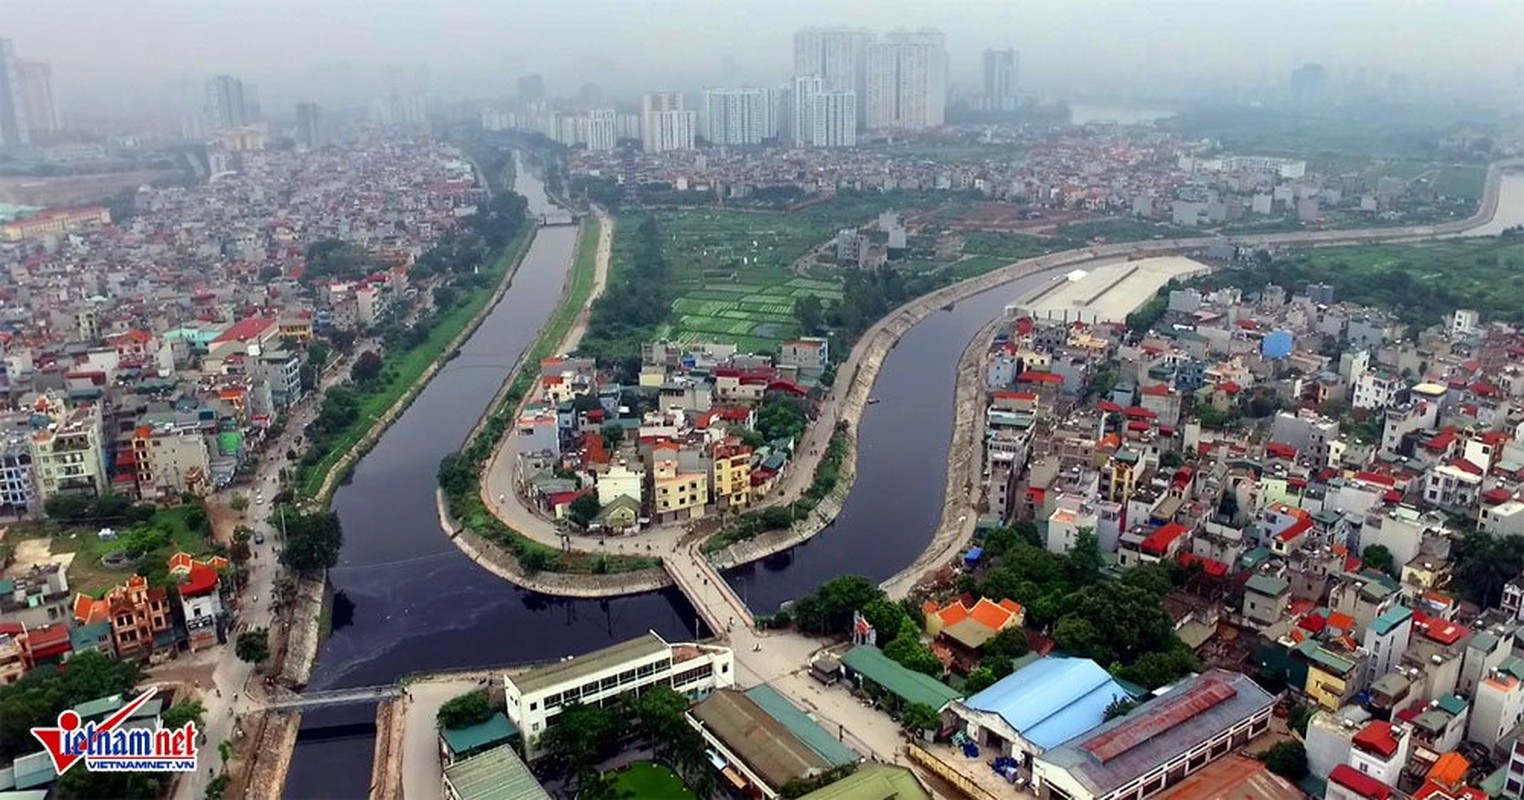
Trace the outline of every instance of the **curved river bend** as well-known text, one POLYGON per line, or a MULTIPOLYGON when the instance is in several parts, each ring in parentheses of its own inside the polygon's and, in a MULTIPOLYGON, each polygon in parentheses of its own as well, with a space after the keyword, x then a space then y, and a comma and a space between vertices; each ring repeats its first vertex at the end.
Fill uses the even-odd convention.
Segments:
MULTIPOLYGON (((544 324, 565 282, 576 238, 575 228, 542 228, 508 292, 456 359, 441 372, 359 466, 334 499, 347 536, 341 566, 332 571, 335 586, 353 606, 352 616, 337 602, 334 632, 322 651, 311 685, 314 689, 384 683, 408 672, 543 660, 584 652, 653 629, 665 636, 684 639, 693 626, 693 609, 674 591, 603 601, 552 600, 516 589, 470 562, 440 531, 434 506, 435 470, 440 459, 460 444, 513 364, 544 324)), ((915 560, 939 522, 951 434, 955 366, 973 335, 1008 303, 1051 277, 1037 274, 987 291, 915 325, 886 359, 873 390, 881 402, 868 408, 859 424, 858 473, 854 489, 836 523, 810 542, 760 563, 736 569, 726 576, 753 608, 764 613, 840 574, 861 574, 881 582, 915 560)), ((285 792, 290 797, 365 797, 369 790, 373 712, 368 708, 307 714, 285 792)), ((1489 233, 1524 222, 1524 175, 1503 178, 1496 217, 1475 233, 1489 233)), ((536 213, 551 209, 540 182, 520 168, 516 187, 536 213)))
MULTIPOLYGON (((452 362, 446 365, 357 467, 332 500, 347 536, 340 564, 331 573, 336 592, 333 633, 322 648, 310 685, 314 689, 387 683, 415 671, 551 660, 636 636, 650 629, 672 639, 691 637, 693 610, 675 590, 607 601, 564 602, 521 591, 475 565, 442 533, 435 508, 436 469, 441 459, 460 445, 522 352, 533 342, 559 298, 572 262, 577 227, 541 228, 504 297, 452 362)), ((287 797, 362 798, 368 794, 373 741, 373 707, 307 713, 285 787, 287 797)), ((515 189, 528 198, 532 214, 553 211, 540 182, 521 166, 515 189)))

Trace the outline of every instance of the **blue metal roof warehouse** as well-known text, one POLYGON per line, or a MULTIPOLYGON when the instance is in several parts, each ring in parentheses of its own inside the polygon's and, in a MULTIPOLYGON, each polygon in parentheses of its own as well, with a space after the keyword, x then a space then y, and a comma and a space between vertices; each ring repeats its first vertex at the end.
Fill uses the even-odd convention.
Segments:
POLYGON ((969 735, 985 747, 998 747, 1005 754, 1042 752, 1083 734, 1104 722, 1106 708, 1118 698, 1130 699, 1132 695, 1093 660, 1053 656, 1035 661, 997 682, 983 691, 954 706, 954 711, 969 723, 969 735))

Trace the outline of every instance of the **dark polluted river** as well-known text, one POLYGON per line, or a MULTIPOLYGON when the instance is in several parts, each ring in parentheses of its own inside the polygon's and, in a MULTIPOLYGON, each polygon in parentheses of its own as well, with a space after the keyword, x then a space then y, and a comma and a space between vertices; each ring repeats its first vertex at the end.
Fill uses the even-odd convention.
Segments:
POLYGON ((858 574, 880 583, 906 567, 923 551, 940 521, 952 431, 956 365, 974 335, 1009 303, 1053 278, 1051 272, 1039 273, 986 291, 959 303, 950 311, 937 311, 906 333, 883 363, 872 393, 880 401, 866 408, 858 428, 857 480, 836 522, 809 541, 768 559, 732 570, 724 576, 755 612, 774 613, 781 603, 813 591, 822 582, 841 575, 858 574))
MULTIPOLYGON (((337 491, 332 505, 341 517, 346 540, 340 563, 331 573, 335 589, 334 630, 320 653, 309 688, 320 689, 388 683, 410 672, 546 660, 587 651, 652 630, 674 640, 691 636, 693 610, 675 590, 607 601, 560 601, 520 590, 475 565, 441 532, 435 504, 436 469, 443 456, 458 448, 516 361, 546 321, 566 281, 577 236, 576 227, 551 227, 540 230, 505 296, 474 335, 356 467, 351 480, 337 491)), ((307 713, 284 790, 287 797, 362 798, 368 795, 374 735, 374 707, 367 706, 307 713)), ((520 167, 515 189, 527 197, 533 214, 553 210, 538 179, 520 167)))

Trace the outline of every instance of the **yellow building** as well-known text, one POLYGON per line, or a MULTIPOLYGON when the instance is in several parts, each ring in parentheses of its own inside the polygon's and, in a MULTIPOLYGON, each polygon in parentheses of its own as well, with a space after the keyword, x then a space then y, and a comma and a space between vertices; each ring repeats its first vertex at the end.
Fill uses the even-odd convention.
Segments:
POLYGON ((111 221, 109 212, 105 207, 93 206, 81 208, 58 208, 45 210, 33 216, 0 225, 0 241, 20 241, 29 237, 56 236, 87 228, 108 225, 111 221))
POLYGON ((279 337, 286 340, 305 343, 314 338, 313 320, 309 317, 299 316, 283 317, 278 320, 278 333, 279 337))
POLYGON ((653 510, 659 522, 667 522, 702 518, 708 499, 708 476, 705 472, 683 470, 679 462, 679 445, 667 442, 655 445, 652 452, 653 464, 653 510))
POLYGON ((1307 642, 1300 649, 1308 661, 1308 671, 1304 691, 1309 698, 1321 708, 1330 712, 1335 711, 1347 704, 1357 687, 1350 684, 1351 680, 1358 677, 1358 662, 1327 650, 1316 642, 1307 642))
POLYGON ((732 439, 715 445, 712 452, 711 482, 716 506, 720 508, 741 508, 749 505, 751 497, 751 448, 734 443, 732 439))

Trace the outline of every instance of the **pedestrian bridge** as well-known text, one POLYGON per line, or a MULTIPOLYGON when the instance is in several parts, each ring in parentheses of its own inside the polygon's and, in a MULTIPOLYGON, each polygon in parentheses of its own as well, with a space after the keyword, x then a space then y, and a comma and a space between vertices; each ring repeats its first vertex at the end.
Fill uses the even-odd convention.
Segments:
POLYGON ((539 216, 539 224, 543 227, 576 225, 579 219, 577 215, 569 212, 558 212, 544 213, 539 216))
POLYGON ((733 623, 750 628, 754 623, 753 615, 742 599, 738 597, 721 575, 695 548, 687 552, 663 556, 663 566, 675 585, 687 598, 699 617, 717 638, 726 639, 733 623))
POLYGON ((264 704, 264 709, 270 711, 303 711, 320 708, 357 704, 373 703, 403 694, 405 690, 401 684, 388 684, 379 686, 372 686, 299 693, 284 693, 274 696, 264 704))

